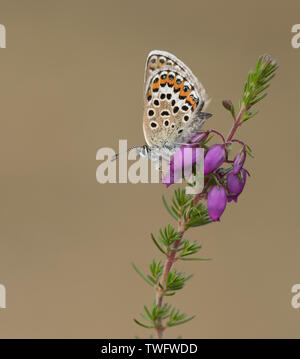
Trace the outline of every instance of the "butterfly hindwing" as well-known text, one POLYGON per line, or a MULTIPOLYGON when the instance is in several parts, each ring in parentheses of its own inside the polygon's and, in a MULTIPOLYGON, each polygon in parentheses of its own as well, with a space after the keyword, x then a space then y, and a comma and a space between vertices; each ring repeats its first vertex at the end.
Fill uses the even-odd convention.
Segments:
POLYGON ((160 157, 167 158, 175 152, 177 148, 189 142, 194 135, 198 133, 206 119, 212 116, 201 111, 208 102, 205 89, 194 74, 183 62, 173 55, 165 51, 154 50, 150 52, 147 58, 145 69, 144 84, 144 100, 143 129, 145 138, 147 145, 134 147, 139 155, 148 157, 155 160, 160 157))
POLYGON ((155 50, 150 53, 146 61, 145 76, 145 97, 143 123, 144 133, 146 141, 149 146, 168 147, 173 147, 189 140, 201 128, 207 116, 201 115, 201 111, 206 101, 206 95, 205 90, 199 81, 187 66, 173 55, 167 52, 155 50))

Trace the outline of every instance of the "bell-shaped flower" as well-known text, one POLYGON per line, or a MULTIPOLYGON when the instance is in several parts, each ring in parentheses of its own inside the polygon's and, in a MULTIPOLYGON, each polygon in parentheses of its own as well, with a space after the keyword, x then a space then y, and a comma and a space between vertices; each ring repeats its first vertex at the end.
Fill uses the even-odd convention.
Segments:
POLYGON ((222 185, 218 186, 219 185, 214 185, 213 187, 209 189, 207 197, 207 207, 209 215, 213 221, 219 221, 219 219, 223 213, 226 207, 227 201, 227 195, 225 189, 222 185))
POLYGON ((234 166, 233 171, 234 175, 237 175, 239 173, 243 166, 246 158, 246 154, 245 151, 240 152, 235 158, 234 162, 234 166))
POLYGON ((246 181, 247 176, 247 172, 246 170, 242 168, 239 172, 238 174, 234 174, 234 170, 230 171, 227 175, 227 186, 230 196, 228 196, 228 200, 230 203, 233 199, 236 203, 239 195, 240 195, 244 188, 246 181))
POLYGON ((162 179, 162 183, 169 187, 171 184, 179 182, 182 178, 188 179, 192 173, 192 168, 194 164, 201 160, 203 153, 203 149, 201 148, 190 145, 185 145, 176 151, 171 160, 169 164, 170 166, 168 172, 164 175, 162 179))
POLYGON ((225 145, 220 144, 216 144, 211 147, 206 154, 205 158, 204 159, 204 175, 208 174, 212 172, 218 168, 224 163, 226 156, 226 154, 225 145))

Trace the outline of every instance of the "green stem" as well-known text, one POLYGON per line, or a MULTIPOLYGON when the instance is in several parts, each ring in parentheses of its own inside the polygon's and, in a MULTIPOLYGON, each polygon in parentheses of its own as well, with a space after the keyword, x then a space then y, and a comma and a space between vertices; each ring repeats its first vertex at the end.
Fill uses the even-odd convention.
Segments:
POLYGON ((241 109, 235 120, 232 128, 227 138, 226 142, 230 142, 234 135, 237 129, 241 124, 242 119, 247 109, 248 108, 244 105, 241 109))

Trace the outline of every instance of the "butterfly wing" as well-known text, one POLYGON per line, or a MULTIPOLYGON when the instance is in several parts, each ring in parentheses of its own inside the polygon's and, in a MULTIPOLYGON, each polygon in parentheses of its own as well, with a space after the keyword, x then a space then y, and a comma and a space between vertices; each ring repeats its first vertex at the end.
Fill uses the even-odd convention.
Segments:
POLYGON ((145 96, 143 120, 143 126, 145 138, 148 146, 166 147, 171 148, 188 141, 194 134, 198 132, 207 117, 201 111, 207 101, 205 89, 189 68, 182 62, 173 55, 167 52, 155 50, 149 53, 146 63, 145 74, 145 96))

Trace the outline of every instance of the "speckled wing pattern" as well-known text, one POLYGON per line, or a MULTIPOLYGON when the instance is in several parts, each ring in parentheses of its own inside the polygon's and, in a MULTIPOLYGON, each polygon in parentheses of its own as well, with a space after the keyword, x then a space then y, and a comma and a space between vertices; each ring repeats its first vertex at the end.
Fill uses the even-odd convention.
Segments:
POLYGON ((149 53, 146 63, 145 73, 144 111, 143 116, 143 127, 145 139, 148 146, 165 147, 170 149, 188 142, 200 129, 207 118, 212 115, 201 112, 207 102, 206 92, 203 86, 187 66, 173 55, 167 52, 155 50, 149 53))

